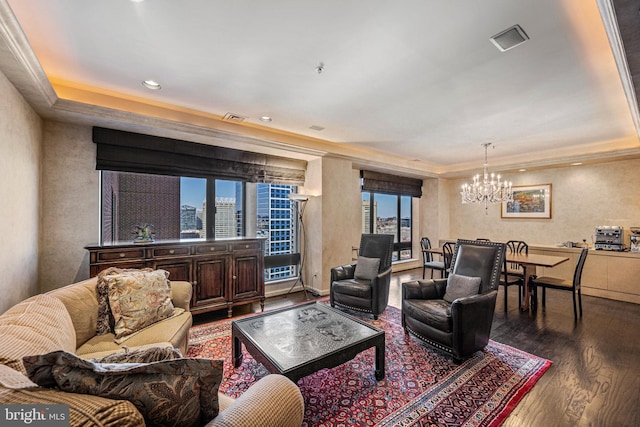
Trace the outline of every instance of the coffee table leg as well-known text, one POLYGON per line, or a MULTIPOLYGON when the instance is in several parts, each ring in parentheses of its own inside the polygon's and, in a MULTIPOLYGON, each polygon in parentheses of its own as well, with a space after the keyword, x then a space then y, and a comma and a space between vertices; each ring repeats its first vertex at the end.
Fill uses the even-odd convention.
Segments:
POLYGON ((240 339, 234 334, 232 334, 232 359, 233 365, 234 367, 238 367, 241 365, 243 357, 242 350, 242 345, 240 339))
POLYGON ((375 366, 375 376, 376 380, 380 380, 384 379, 385 375, 385 344, 384 339, 382 343, 375 346, 376 355, 375 366))

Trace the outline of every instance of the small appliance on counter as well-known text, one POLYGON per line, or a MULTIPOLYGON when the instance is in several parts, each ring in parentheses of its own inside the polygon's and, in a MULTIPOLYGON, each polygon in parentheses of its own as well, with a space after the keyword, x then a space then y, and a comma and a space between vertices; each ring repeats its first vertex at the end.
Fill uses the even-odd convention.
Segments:
POLYGON ((639 253, 640 251, 640 227, 630 227, 630 232, 631 230, 632 235, 630 235, 630 252, 639 253))
MULTIPOLYGON (((595 232, 595 241, 594 245, 596 250, 624 251, 624 242, 623 238, 624 236, 623 227, 619 226, 597 226, 595 232)), ((638 235, 639 239, 640 235, 638 235)))

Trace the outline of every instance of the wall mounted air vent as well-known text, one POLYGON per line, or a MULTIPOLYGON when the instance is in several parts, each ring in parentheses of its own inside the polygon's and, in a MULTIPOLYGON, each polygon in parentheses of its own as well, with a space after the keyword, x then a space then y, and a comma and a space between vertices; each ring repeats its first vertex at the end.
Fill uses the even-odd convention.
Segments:
POLYGON ((522 28, 518 25, 515 25, 497 34, 490 38, 491 42, 501 51, 504 52, 513 48, 523 43, 529 39, 529 38, 522 28))
POLYGON ((223 117, 223 121, 234 122, 243 122, 246 118, 246 117, 236 114, 232 113, 228 113, 223 117))

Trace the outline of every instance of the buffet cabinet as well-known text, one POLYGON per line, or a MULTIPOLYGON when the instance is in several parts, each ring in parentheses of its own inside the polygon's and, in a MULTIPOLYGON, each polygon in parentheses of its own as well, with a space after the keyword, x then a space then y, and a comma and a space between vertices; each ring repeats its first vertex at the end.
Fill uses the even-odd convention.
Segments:
POLYGON ((231 317, 234 306, 255 302, 259 302, 263 311, 265 297, 263 239, 245 238, 238 239, 173 241, 127 244, 88 245, 91 278, 95 276, 101 271, 109 267, 128 268, 145 268, 162 269, 168 271, 170 280, 191 282, 193 286, 191 312, 195 314, 227 308, 227 316, 231 317))

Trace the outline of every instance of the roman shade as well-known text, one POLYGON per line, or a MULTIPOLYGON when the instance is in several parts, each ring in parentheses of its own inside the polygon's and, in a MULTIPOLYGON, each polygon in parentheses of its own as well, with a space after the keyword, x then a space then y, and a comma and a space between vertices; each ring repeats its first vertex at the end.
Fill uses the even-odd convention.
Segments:
POLYGON ((366 170, 361 170, 362 185, 361 187, 362 191, 369 191, 378 193, 382 193, 415 197, 422 197, 422 180, 420 179, 399 176, 366 170))
POLYGON ((96 169, 124 172, 144 173, 205 178, 210 177, 260 183, 274 183, 292 185, 304 185, 306 165, 306 161, 203 144, 168 138, 109 129, 98 127, 93 127, 93 142, 97 144, 96 169))

